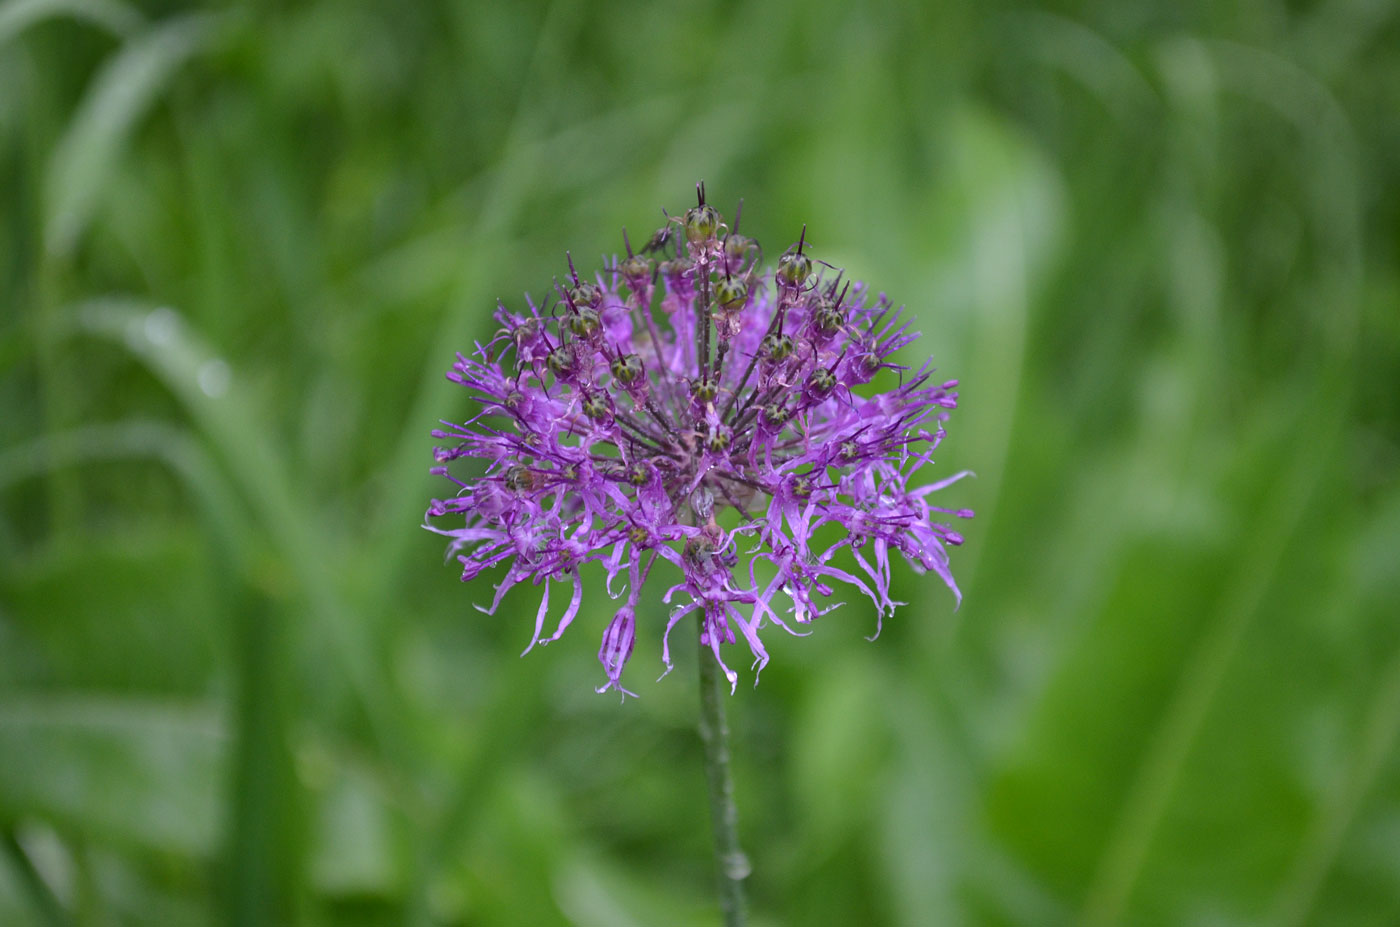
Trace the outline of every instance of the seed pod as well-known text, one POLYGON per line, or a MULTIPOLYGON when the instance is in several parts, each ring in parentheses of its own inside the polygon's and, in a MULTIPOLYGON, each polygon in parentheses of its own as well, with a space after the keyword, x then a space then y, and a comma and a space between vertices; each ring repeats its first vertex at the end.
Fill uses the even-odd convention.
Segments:
POLYGON ((845 320, 844 313, 834 304, 827 300, 823 300, 812 316, 812 324, 815 331, 825 338, 830 338, 840 331, 845 320))
POLYGON ((683 221, 688 241, 693 244, 708 242, 715 238, 722 221, 718 210, 707 204, 701 204, 686 211, 683 221))
POLYGON ((812 264, 810 258, 796 251, 790 251, 781 256, 779 260, 776 275, 779 284, 791 287, 800 287, 811 274, 812 264))
POLYGON ((597 307, 602 301, 603 293, 595 284, 584 282, 576 285, 568 291, 569 298, 576 307, 593 309, 597 307))
POLYGON ((583 405, 583 410, 586 416, 595 421, 602 421, 611 418, 612 413, 611 404, 606 397, 600 394, 595 394, 586 399, 583 405))
POLYGON ((692 270, 694 263, 689 258, 683 256, 663 262, 658 267, 663 276, 677 280, 682 278, 692 270))
POLYGON ((791 411, 782 402, 774 402, 764 406, 761 411, 761 418, 766 425, 773 429, 781 429, 791 418, 791 411))
POLYGON ((644 375, 644 368, 640 357, 635 354, 626 354, 611 362, 610 369, 615 380, 624 387, 632 385, 641 380, 644 375))
POLYGON ((816 368, 809 376, 806 384, 809 395, 815 398, 825 398, 834 388, 836 381, 834 374, 829 368, 816 368))
POLYGON ((715 453, 721 452, 728 448, 731 442, 731 436, 728 429, 722 427, 712 428, 705 440, 705 445, 708 450, 715 453))
POLYGON ((531 492, 537 484, 537 474, 526 466, 516 465, 507 470, 504 480, 506 486, 516 492, 531 492))
POLYGON ((734 312, 742 309, 747 300, 748 292, 748 286, 742 278, 723 277, 719 280, 715 291, 717 300, 721 308, 727 312, 734 312))
POLYGON ((761 344, 761 350, 764 356, 773 363, 779 363, 790 357, 795 349, 795 344, 790 336, 771 333, 765 336, 761 344))
POLYGON ((576 335, 583 338, 591 338, 598 334, 601 328, 601 318, 598 312, 591 308, 582 308, 569 319, 569 328, 576 335))
POLYGON ((742 259, 756 244, 752 238, 736 233, 732 233, 725 238, 724 246, 726 256, 731 259, 742 259))
POLYGON ((619 264, 619 270, 630 285, 650 278, 654 267, 654 262, 643 254, 629 256, 619 264))
POLYGON ((576 358, 572 345, 564 344, 551 351, 546 359, 546 366, 558 377, 563 378, 572 376, 576 370, 576 358))

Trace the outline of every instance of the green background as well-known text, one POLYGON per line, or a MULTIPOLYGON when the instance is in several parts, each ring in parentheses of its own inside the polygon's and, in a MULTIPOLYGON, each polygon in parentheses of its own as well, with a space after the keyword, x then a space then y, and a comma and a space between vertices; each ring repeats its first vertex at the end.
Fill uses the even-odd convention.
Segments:
POLYGON ((925 333, 913 350, 964 384, 935 472, 977 471, 943 498, 978 511, 952 561, 967 598, 960 611, 935 577, 895 569, 902 610, 873 644, 869 607, 852 602, 800 640, 769 633, 773 664, 729 701, 755 925, 1387 925, 1400 919, 1400 14, 1386 1, 1012 4, 783 2, 394 4, 342 0, 201 10, 117 0, 0 1, 0 924, 702 925, 716 923, 691 644, 659 684, 661 605, 651 602, 626 679, 640 700, 596 696, 598 639, 614 605, 592 584, 581 618, 560 642, 521 659, 539 590, 520 588, 493 619, 475 611, 491 580, 465 588, 422 523, 435 422, 469 414, 465 394, 442 379, 455 351, 491 334, 494 301, 545 291, 568 250, 588 266, 689 204, 698 179, 727 214, 744 197, 744 228, 777 254, 807 222, 814 253, 889 292, 925 333))

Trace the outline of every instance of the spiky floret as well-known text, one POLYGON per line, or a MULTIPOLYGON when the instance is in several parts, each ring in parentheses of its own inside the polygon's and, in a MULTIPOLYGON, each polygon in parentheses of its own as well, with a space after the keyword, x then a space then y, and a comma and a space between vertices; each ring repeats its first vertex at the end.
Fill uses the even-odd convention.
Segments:
POLYGON ((633 645, 639 592, 659 560, 680 572, 662 598, 672 606, 663 635, 662 660, 670 670, 669 632, 684 615, 702 610, 702 639, 734 687, 738 676, 722 659, 721 645, 744 638, 758 671, 769 660, 758 632, 769 624, 792 632, 832 609, 833 582, 849 584, 874 602, 878 624, 900 604, 890 599, 891 552, 899 552, 919 571, 933 570, 960 600, 946 550, 963 539, 946 521, 973 513, 931 505, 932 494, 968 474, 914 488, 909 482, 942 441, 957 381, 934 383, 927 363, 912 371, 893 357, 919 337, 886 298, 813 264, 803 234, 770 271, 761 269, 762 250, 706 202, 701 185, 697 205, 659 229, 645 248, 609 262, 591 281, 579 277, 573 265, 551 298, 520 313, 497 308, 497 336, 456 361, 446 376, 470 390, 481 408, 466 424, 443 423, 433 471, 453 481, 458 492, 429 506, 428 528, 449 538, 466 582, 499 565, 506 568, 487 613, 494 613, 508 590, 527 579, 544 587, 529 648, 558 639, 580 611, 583 565, 601 563, 609 588, 625 573, 625 603, 605 632, 599 655, 608 679, 599 692, 617 688, 633 645), (546 638, 552 584, 570 584, 569 603, 546 638), (485 464, 479 477, 454 477, 447 465, 465 457, 485 464), (898 386, 862 396, 883 370, 899 371, 898 386))

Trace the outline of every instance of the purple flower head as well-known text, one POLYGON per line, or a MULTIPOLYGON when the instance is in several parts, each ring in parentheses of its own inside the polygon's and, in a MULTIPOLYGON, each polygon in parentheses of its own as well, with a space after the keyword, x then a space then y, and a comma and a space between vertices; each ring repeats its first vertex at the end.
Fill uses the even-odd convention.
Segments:
POLYGON ((696 206, 658 230, 644 249, 613 260, 591 281, 580 277, 573 266, 548 300, 517 313, 499 307, 497 336, 457 360, 446 376, 471 391, 480 408, 469 421, 437 429, 436 472, 456 484, 456 494, 430 503, 427 527, 448 538, 467 582, 493 567, 505 568, 487 613, 495 613, 507 591, 525 580, 544 587, 529 647, 559 639, 580 610, 583 566, 599 563, 609 595, 626 600, 605 631, 599 653, 608 680, 598 691, 623 690, 620 677, 634 647, 639 592, 656 566, 679 578, 662 595, 671 608, 663 635, 662 660, 670 670, 669 633, 685 615, 700 611, 702 645, 709 648, 733 687, 738 677, 723 661, 722 646, 744 640, 758 672, 768 660, 759 632, 772 624, 792 633, 829 611, 835 583, 852 586, 875 604, 876 630, 899 603, 890 597, 892 551, 921 571, 933 570, 961 601, 946 551, 963 539, 945 520, 972 517, 971 510, 936 507, 930 499, 966 472, 927 485, 909 485, 945 436, 943 425, 957 400, 956 381, 933 383, 928 363, 915 369, 898 364, 893 355, 919 337, 885 297, 812 262, 803 234, 771 270, 762 268, 762 249, 706 203, 702 184, 696 206), (547 634, 552 589, 563 585, 569 602, 547 634), (475 476, 455 477, 447 465, 458 458, 475 462, 475 476))

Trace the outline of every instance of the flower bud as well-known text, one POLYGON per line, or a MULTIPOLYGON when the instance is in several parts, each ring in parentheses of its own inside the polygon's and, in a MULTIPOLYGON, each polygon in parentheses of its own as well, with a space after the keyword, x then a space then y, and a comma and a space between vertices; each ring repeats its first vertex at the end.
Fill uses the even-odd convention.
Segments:
POLYGON ((633 650, 635 641, 635 612, 630 604, 620 609, 604 631, 598 656, 608 678, 608 682, 596 690, 601 694, 609 689, 616 689, 624 694, 631 694, 621 687, 620 680, 623 670, 633 650))

